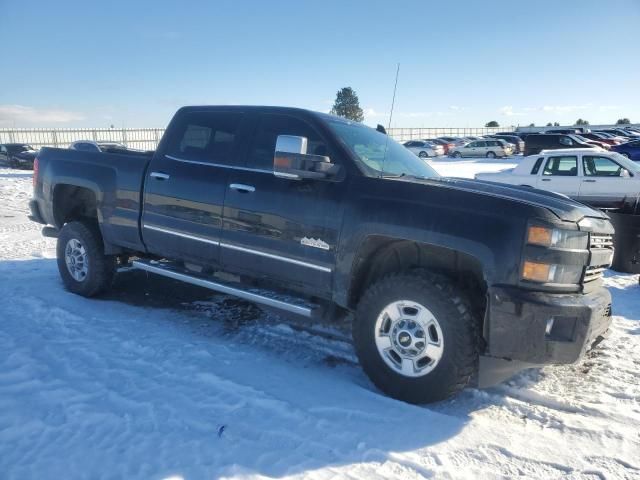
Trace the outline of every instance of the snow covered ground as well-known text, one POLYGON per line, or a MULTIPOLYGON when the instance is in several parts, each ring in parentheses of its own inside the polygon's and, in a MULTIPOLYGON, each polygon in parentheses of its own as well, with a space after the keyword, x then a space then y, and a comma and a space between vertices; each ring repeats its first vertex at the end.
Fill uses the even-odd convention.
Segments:
MULTIPOLYGON (((91 301, 65 292, 60 284, 54 258, 54 241, 40 237, 39 227, 26 219, 31 186, 31 173, 0 168, 0 479, 215 479, 302 478, 323 479, 440 478, 489 479, 525 478, 546 479, 640 479, 640 289, 637 276, 608 273, 606 282, 614 297, 614 324, 609 339, 580 365, 530 370, 495 388, 482 391, 470 389, 453 399, 430 406, 412 406, 387 398, 375 390, 355 363, 350 345, 328 328, 323 335, 283 323, 281 318, 234 299, 137 272, 121 274, 111 294, 91 301)), ((481 161, 442 159, 432 164, 445 174, 471 177, 475 172, 508 168, 517 160, 481 161)))

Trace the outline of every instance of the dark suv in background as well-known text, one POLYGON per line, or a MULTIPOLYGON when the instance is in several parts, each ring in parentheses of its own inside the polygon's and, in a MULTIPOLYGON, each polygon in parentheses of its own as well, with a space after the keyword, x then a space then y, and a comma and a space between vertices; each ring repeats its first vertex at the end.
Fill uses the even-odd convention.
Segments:
POLYGON ((555 149, 584 148, 595 148, 595 146, 585 142, 573 135, 569 134, 531 134, 526 137, 525 141, 524 156, 539 154, 542 150, 555 149))

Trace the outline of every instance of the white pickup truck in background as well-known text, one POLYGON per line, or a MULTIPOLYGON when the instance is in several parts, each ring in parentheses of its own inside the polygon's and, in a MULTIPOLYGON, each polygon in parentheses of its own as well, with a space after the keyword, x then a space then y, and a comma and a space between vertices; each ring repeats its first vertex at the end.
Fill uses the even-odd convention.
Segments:
POLYGON ((561 150, 544 150, 539 154, 526 157, 514 168, 495 173, 480 173, 475 175, 475 179, 531 187, 560 193, 587 204, 602 208, 619 208, 626 202, 636 202, 640 194, 640 165, 617 153, 591 149, 565 149, 561 150))

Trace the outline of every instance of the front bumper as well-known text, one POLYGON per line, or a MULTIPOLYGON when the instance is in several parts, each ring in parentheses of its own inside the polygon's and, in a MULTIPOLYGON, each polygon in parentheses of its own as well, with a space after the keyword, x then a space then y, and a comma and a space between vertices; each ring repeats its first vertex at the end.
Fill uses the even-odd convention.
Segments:
POLYGON ((603 287, 587 294, 554 294, 529 291, 513 287, 492 287, 489 291, 488 313, 484 328, 484 335, 487 342, 487 356, 525 362, 532 364, 568 364, 577 362, 591 346, 599 342, 611 323, 611 294, 603 287), (548 323, 553 318, 553 324, 548 323))

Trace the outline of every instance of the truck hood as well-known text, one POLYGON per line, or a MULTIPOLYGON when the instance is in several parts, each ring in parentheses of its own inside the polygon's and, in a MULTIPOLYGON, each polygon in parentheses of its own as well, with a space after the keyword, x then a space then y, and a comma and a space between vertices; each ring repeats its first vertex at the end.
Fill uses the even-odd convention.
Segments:
POLYGON ((528 204, 547 209, 564 221, 577 222, 586 217, 605 219, 609 218, 604 213, 571 199, 564 195, 537 189, 479 180, 473 180, 461 178, 442 177, 438 179, 424 180, 430 183, 462 191, 491 196, 528 204))

